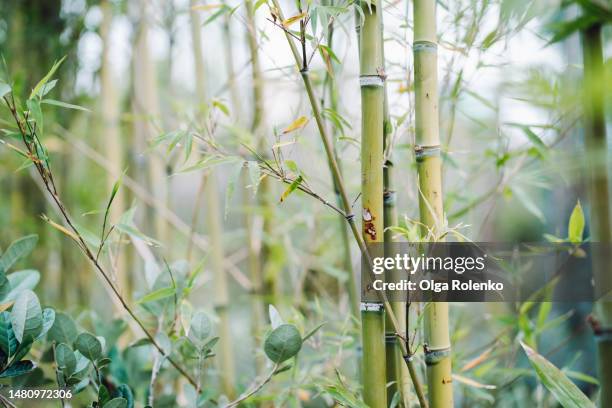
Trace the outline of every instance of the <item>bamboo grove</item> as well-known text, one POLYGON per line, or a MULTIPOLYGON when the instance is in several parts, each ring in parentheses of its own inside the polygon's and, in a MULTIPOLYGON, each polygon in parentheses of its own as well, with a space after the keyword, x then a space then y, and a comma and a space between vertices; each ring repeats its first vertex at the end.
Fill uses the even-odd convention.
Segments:
MULTIPOLYGON (((425 408, 543 406, 612 407, 612 290, 609 128, 612 105, 612 7, 604 1, 426 0, 248 0, 242 1, 156 0, 35 0, 0 4, 0 406, 125 407, 278 407, 425 408), (404 282, 399 260, 411 250, 424 261, 430 248, 477 248, 485 252, 497 244, 512 249, 488 257, 515 292, 511 298, 459 301, 375 289, 375 281, 404 282), (578 264, 567 282, 558 271, 578 264), (551 247, 555 257, 537 263, 551 247)), ((413 284, 421 271, 414 267, 406 281, 413 284)))

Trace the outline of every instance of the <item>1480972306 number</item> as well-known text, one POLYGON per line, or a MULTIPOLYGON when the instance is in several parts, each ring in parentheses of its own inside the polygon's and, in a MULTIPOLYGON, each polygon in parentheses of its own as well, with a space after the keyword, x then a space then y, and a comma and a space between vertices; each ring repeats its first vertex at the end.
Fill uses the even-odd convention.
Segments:
POLYGON ((72 391, 64 389, 22 389, 14 390, 12 389, 8 391, 8 397, 11 399, 68 399, 72 398, 72 391))

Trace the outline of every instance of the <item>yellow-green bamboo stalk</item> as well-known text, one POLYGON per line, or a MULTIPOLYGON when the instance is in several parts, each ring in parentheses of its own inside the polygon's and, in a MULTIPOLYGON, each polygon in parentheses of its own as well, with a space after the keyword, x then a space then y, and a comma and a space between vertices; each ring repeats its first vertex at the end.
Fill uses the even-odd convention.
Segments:
MULTIPOLYGON (((241 111, 240 94, 237 87, 236 74, 234 60, 234 51, 231 27, 231 22, 232 14, 227 13, 224 17, 222 30, 223 34, 223 41, 225 50, 225 59, 226 71, 228 75, 228 86, 230 94, 230 98, 232 107, 231 112, 234 118, 241 118, 241 111)), ((226 5, 225 0, 221 4, 226 5)))
MULTIPOLYGON (((605 76, 600 24, 595 24, 582 32, 584 75, 584 116, 585 140, 587 149, 589 169, 590 224, 591 238, 597 245, 608 246, 612 241, 612 234, 610 221, 608 168, 606 156, 607 149, 606 136, 604 84, 605 76)), ((598 300, 594 308, 594 322, 593 327, 597 342, 598 364, 598 371, 600 387, 599 405, 603 408, 612 406, 612 301, 609 291, 612 286, 612 277, 609 264, 602 256, 594 256, 594 277, 598 300)), ((603 253, 602 248, 594 250, 596 255, 603 253)))
MULTIPOLYGON (((383 175, 383 139, 384 69, 381 30, 381 18, 382 8, 379 1, 370 5, 363 2, 364 20, 360 32, 360 74, 362 118, 361 122, 362 222, 362 233, 366 243, 384 243, 383 175)), ((361 303, 363 351, 362 367, 363 394, 365 403, 372 408, 383 408, 387 406, 385 346, 384 338, 385 316, 382 301, 375 303, 361 303)))
MULTIPOLYGON (((222 236, 221 213, 218 199, 219 195, 217 182, 214 172, 206 174, 205 189, 206 217, 210 242, 210 264, 213 272, 214 298, 215 309, 219 318, 219 337, 223 340, 218 343, 218 362, 221 386, 223 393, 232 399, 236 396, 235 387, 235 371, 232 347, 230 325, 228 313, 229 299, 226 271, 223 266, 224 254, 222 242, 222 236)), ((192 7, 190 12, 191 22, 191 33, 193 49, 196 84, 196 94, 200 110, 201 123, 205 123, 207 114, 206 99, 205 72, 201 38, 201 25, 198 13, 194 8, 196 0, 191 0, 192 7)))
MULTIPOLYGON (((260 254, 263 245, 260 231, 263 229, 263 224, 268 217, 262 217, 254 207, 259 206, 268 210, 268 180, 263 180, 257 199, 249 191, 245 192, 246 215, 245 219, 248 244, 248 255, 247 259, 250 278, 253 286, 252 293, 251 320, 253 337, 257 346, 261 344, 260 338, 265 317, 265 305, 263 299, 263 289, 262 264, 260 254)), ((252 76, 252 108, 251 131, 257 142, 257 151, 262 152, 265 148, 265 138, 262 132, 265 128, 265 106, 263 98, 264 82, 260 64, 254 2, 250 0, 246 0, 247 20, 247 28, 246 32, 251 60, 252 76)), ((256 371, 258 375, 263 373, 265 360, 260 354, 255 361, 256 371)), ((251 179, 245 174, 245 185, 251 179)))
MULTIPOLYGON (((415 85, 415 112, 416 138, 415 153, 418 167, 420 216, 424 234, 431 230, 435 236, 440 230, 444 216, 443 207, 439 129, 437 66, 436 0, 414 0, 414 40, 413 44, 415 85)), ((433 302, 426 307, 424 322, 426 347, 425 356, 427 367, 429 403, 432 408, 449 408, 453 407, 449 326, 448 328, 448 303, 433 302)))
MULTIPOLYGON (((359 312, 359 303, 357 287, 354 270, 352 264, 349 233, 345 223, 344 217, 339 216, 339 225, 341 233, 342 244, 343 270, 349 275, 346 284, 349 301, 349 309, 356 317, 359 312)), ((330 107, 333 111, 338 112, 338 98, 339 100, 337 85, 335 77, 332 73, 326 71, 325 83, 327 84, 327 89, 330 107)), ((331 21, 328 30, 327 46, 333 50, 334 26, 334 21, 331 21)), ((337 181, 332 177, 334 191, 339 206, 342 206, 340 192, 337 181)), ((337 162, 339 161, 336 147, 334 143, 334 156, 337 162)), ((333 126, 331 133, 333 140, 337 139, 335 135, 336 130, 333 126)), ((333 0, 328 3, 333 6, 333 0)), ((334 65, 332 61, 332 70, 334 65)))
MULTIPOLYGON (((135 131, 138 142, 136 146, 138 154, 144 153, 148 142, 156 136, 159 131, 154 122, 160 118, 159 100, 155 64, 150 54, 149 45, 149 32, 151 21, 150 1, 141 0, 140 5, 141 14, 134 51, 134 93, 135 131)), ((150 157, 148 165, 148 184, 156 199, 167 204, 168 196, 168 179, 164 159, 161 155, 153 153, 150 157)), ((163 217, 155 216, 155 236, 164 243, 168 235, 168 226, 163 217)))
MULTIPOLYGON (((385 257, 395 257, 395 235, 389 227, 397 226, 398 220, 396 202, 396 194, 393 184, 393 166, 391 141, 392 133, 392 127, 389 109, 387 85, 385 80, 384 90, 383 121, 383 135, 385 158, 383 173, 383 188, 385 257)), ((407 406, 410 392, 410 377, 407 366, 404 362, 401 350, 398 342, 402 340, 396 336, 391 322, 387 314, 385 328, 387 381, 388 385, 387 394, 388 403, 390 404, 396 393, 400 392, 400 406, 407 406)), ((406 337, 406 302, 392 301, 391 306, 399 324, 399 328, 403 337, 406 337)), ((398 281, 397 271, 389 271, 388 281, 398 281)), ((381 41, 383 45, 383 62, 385 61, 384 54, 384 39, 383 34, 384 30, 381 26, 381 41)))
MULTIPOLYGON (((112 70, 112 62, 110 58, 110 30, 113 18, 112 4, 108 0, 104 0, 101 4, 103 16, 100 30, 103 46, 102 61, 100 75, 100 89, 102 132, 101 140, 104 140, 105 154, 111 168, 107 178, 107 191, 111 191, 116 180, 115 174, 121 174, 124 165, 122 159, 123 145, 120 132, 119 123, 120 106, 115 87, 115 80, 112 70)), ((119 247, 119 253, 116 254, 115 269, 118 284, 125 296, 130 297, 132 285, 127 269, 125 253, 119 247)), ((117 222, 125 209, 125 202, 123 190, 119 189, 115 196, 109 215, 111 222, 117 222)))

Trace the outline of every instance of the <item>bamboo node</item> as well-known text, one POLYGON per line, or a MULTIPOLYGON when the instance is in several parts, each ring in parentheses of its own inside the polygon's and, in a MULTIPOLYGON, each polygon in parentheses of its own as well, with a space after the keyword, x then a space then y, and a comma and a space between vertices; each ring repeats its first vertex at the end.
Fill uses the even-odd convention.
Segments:
POLYGON ((378 75, 360 75, 359 79, 360 87, 383 87, 384 85, 384 79, 382 76, 378 75))
POLYGON ((384 309, 384 304, 379 302, 361 302, 360 307, 360 311, 365 312, 382 312, 384 309))
POLYGON ((415 41, 413 44, 413 52, 418 52, 422 51, 427 52, 437 52, 437 44, 433 42, 424 40, 418 40, 420 41, 415 41))
POLYGON ((387 190, 383 192, 383 204, 386 206, 390 206, 396 203, 396 192, 393 190, 387 190))
POLYGON ((408 363, 413 361, 414 359, 414 354, 407 354, 402 356, 404 360, 404 361, 408 362, 408 363))
POLYGON ((424 346, 425 358, 425 363, 429 366, 434 365, 438 363, 444 359, 450 356, 451 348, 449 347, 437 349, 433 349, 433 350, 426 346, 424 346))
POLYGON ((441 150, 440 145, 434 145, 426 146, 416 145, 414 149, 415 151, 416 160, 421 161, 427 157, 435 157, 440 156, 441 150))

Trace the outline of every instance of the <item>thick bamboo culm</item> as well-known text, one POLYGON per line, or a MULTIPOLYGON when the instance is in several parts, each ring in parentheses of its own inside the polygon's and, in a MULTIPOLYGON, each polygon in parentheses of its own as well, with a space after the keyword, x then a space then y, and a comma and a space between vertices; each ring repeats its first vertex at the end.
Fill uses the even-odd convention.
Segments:
MULTIPOLYGON (((205 176, 205 190, 206 218, 210 240, 210 265, 213 272, 214 298, 215 309, 219 319, 219 330, 218 335, 223 341, 219 342, 218 355, 220 384, 223 393, 231 399, 236 396, 235 387, 235 370, 233 356, 229 316, 228 311, 229 301, 227 277, 223 265, 224 256, 222 242, 222 229, 218 187, 215 174, 211 172, 205 176)), ((190 12, 191 20, 191 32, 194 55, 194 63, 196 83, 196 94, 200 111, 201 122, 205 123, 208 112, 206 96, 205 71, 201 39, 201 24, 198 12, 194 10, 195 0, 192 0, 192 7, 190 12)))
MULTIPOLYGON (((360 32, 360 76, 362 117, 361 121, 362 223, 362 233, 366 244, 383 243, 384 237, 383 180, 383 125, 384 81, 381 28, 381 16, 382 8, 378 8, 378 3, 367 4, 363 1, 364 20, 360 32)), ((387 406, 385 348, 384 331, 384 308, 382 303, 361 303, 363 353, 362 366, 363 395, 365 403, 372 408, 383 408, 387 406)))
MULTIPOLYGON (((415 151, 418 173, 420 218, 423 227, 421 232, 425 235, 432 231, 434 238, 439 234, 444 215, 443 206, 439 127, 437 67, 436 0, 414 0, 414 40, 413 44, 414 62, 416 144, 415 151)), ((448 303, 432 302, 425 309, 424 323, 425 327, 425 358, 427 366, 428 388, 429 401, 431 408, 448 408, 453 407, 450 344, 448 313, 448 303)))
MULTIPOLYGON (((590 228, 592 241, 600 245, 609 245, 612 241, 612 234, 610 222, 608 167, 606 157, 607 147, 606 138, 604 82, 604 70, 601 25, 595 24, 582 32, 584 75, 584 117, 585 141, 588 158, 589 174, 590 228)), ((612 406, 612 303, 610 293, 606 293, 612 286, 612 274, 605 257, 595 256, 593 261, 595 285, 598 297, 606 297, 596 303, 594 309, 594 321, 593 327, 597 342, 598 364, 598 372, 600 387, 599 405, 603 408, 612 406)), ((598 254, 605 252, 605 247, 594 252, 598 254)))

